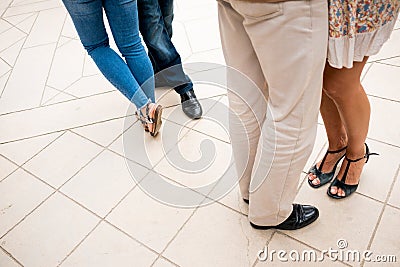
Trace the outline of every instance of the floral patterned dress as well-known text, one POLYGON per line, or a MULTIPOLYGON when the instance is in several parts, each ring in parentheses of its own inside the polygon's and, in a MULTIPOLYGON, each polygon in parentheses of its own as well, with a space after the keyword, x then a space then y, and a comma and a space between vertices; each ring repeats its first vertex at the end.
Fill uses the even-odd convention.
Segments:
POLYGON ((329 0, 329 36, 328 61, 331 66, 337 68, 343 68, 341 67, 351 68, 354 61, 361 62, 365 56, 370 56, 378 53, 383 44, 388 40, 396 22, 399 12, 400 0, 329 0))

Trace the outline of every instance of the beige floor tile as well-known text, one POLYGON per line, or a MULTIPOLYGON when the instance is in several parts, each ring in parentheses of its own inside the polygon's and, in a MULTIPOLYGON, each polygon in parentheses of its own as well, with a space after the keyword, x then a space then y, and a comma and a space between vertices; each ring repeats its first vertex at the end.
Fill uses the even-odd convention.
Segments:
POLYGON ((0 52, 0 57, 9 64, 9 65, 14 66, 19 55, 26 38, 27 37, 23 37, 22 39, 16 42, 12 45, 6 49, 0 52))
POLYGON ((390 204, 397 207, 398 208, 400 208, 400 175, 399 175, 395 178, 396 180, 396 181, 392 190, 391 195, 388 202, 390 204))
POLYGON ((123 133, 125 125, 131 125, 136 122, 136 117, 130 115, 129 117, 111 120, 90 125, 73 129, 72 131, 89 139, 103 146, 107 146, 111 144, 117 137, 123 133))
POLYGON ((12 45, 26 36, 27 35, 23 32, 14 27, 5 31, 0 34, 0 52, 8 48, 12 45))
POLYGON ((109 151, 104 151, 87 166, 80 171, 76 176, 63 186, 60 190, 67 195, 102 217, 109 213, 122 198, 134 187, 136 183, 135 181, 141 180, 148 172, 148 170, 134 163, 134 168, 132 171, 135 178, 132 177, 128 169, 124 158, 109 151))
POLYGON ((18 168, 18 166, 13 163, 6 158, 4 158, 0 153, 0 181, 2 180, 18 168))
POLYGON ((320 216, 318 220, 311 225, 302 229, 295 231, 285 231, 285 233, 311 246, 322 250, 332 248, 337 249, 337 240, 344 239, 347 241, 349 249, 356 249, 363 250, 367 248, 370 239, 382 208, 383 204, 377 202, 356 193, 347 199, 339 201, 329 198, 326 194, 326 187, 319 190, 313 190, 308 184, 304 184, 298 194, 295 200, 296 203, 316 205, 320 212, 320 216))
POLYGON ((213 63, 218 64, 224 66, 226 65, 222 50, 223 49, 213 49, 215 50, 211 50, 192 54, 184 63, 191 63, 202 62, 213 63))
POLYGON ((217 98, 211 99, 206 99, 202 102, 209 102, 208 105, 212 105, 212 107, 207 113, 203 115, 202 119, 195 124, 192 129, 213 137, 230 144, 229 119, 229 107, 227 101, 227 97, 223 96, 219 101, 213 100, 217 98))
POLYGON ((257 256, 257 251, 263 248, 267 240, 271 235, 273 231, 260 231, 252 229, 248 221, 246 216, 237 213, 219 204, 215 204, 205 207, 199 208, 162 255, 182 266, 250 266, 255 260, 257 256))
POLYGON ((81 99, 61 103, 53 105, 34 109, 0 116, 0 124, 4 127, 0 136, 0 143, 8 142, 30 137, 49 133, 68 129, 87 125, 121 117, 127 115, 129 102, 118 92, 112 92, 81 99))
POLYGON ((161 105, 165 108, 173 106, 180 105, 180 98, 178 94, 173 90, 169 90, 172 88, 158 88, 155 90, 156 94, 156 99, 157 103, 161 105))
POLYGON ((151 266, 156 267, 172 267, 177 266, 168 261, 162 258, 160 258, 151 266))
POLYGON ((397 129, 400 129, 400 120, 395 119, 388 114, 400 114, 400 106, 398 102, 381 99, 374 97, 369 97, 371 108, 370 128, 369 129, 368 137, 391 144, 398 146, 400 146, 400 131, 397 129))
POLYGON ((0 34, 5 31, 11 28, 12 27, 14 26, 7 21, 8 20, 0 19, 0 34))
POLYGON ((156 259, 157 255, 108 224, 103 222, 89 235, 89 236, 66 260, 61 266, 65 267, 69 266, 74 267, 82 266, 83 267, 90 266, 103 267, 126 266, 150 266, 152 262, 156 259))
POLYGON ((400 54, 400 46, 398 45, 400 41, 400 31, 398 30, 394 30, 396 31, 393 31, 389 40, 385 43, 380 51, 377 55, 373 56, 372 55, 369 59, 370 62, 373 61, 390 58, 392 57, 399 56, 400 54))
POLYGON ((188 22, 193 20, 197 20, 212 17, 217 17, 217 6, 215 1, 209 0, 204 0, 202 1, 189 1, 188 0, 186 4, 185 1, 180 1, 180 3, 177 3, 177 6, 175 14, 177 20, 184 22, 188 22))
POLYGON ((182 209, 169 206, 158 202, 148 196, 139 188, 135 188, 122 203, 118 205, 106 219, 114 225, 121 229, 158 252, 161 252, 182 226, 192 213, 193 209, 182 209))
POLYGON ((18 20, 18 21, 14 23, 15 26, 22 31, 28 34, 29 34, 32 28, 35 23, 38 13, 27 13, 29 14, 24 14, 7 18, 8 21, 15 19, 17 16, 18 20), (21 21, 21 17, 23 18, 21 21))
POLYGON ((244 202, 240 193, 239 186, 240 185, 236 185, 228 194, 218 201, 219 202, 239 212, 244 214, 248 214, 248 204, 244 202))
POLYGON ((176 49, 180 55, 182 60, 184 60, 188 58, 192 55, 192 48, 187 36, 187 32, 184 24, 178 20, 174 19, 172 27, 173 27, 173 34, 172 41, 176 49))
POLYGON ((381 63, 393 65, 398 66, 400 67, 400 56, 396 56, 398 57, 394 57, 389 59, 378 61, 381 63))
POLYGON ((42 95, 50 67, 55 48, 55 44, 50 44, 27 49, 23 49, 13 69, 13 71, 5 88, 1 99, 0 100, 0 113, 4 113, 14 111, 37 107, 40 105, 42 95))
POLYGON ((51 43, 57 42, 60 34, 60 32, 63 26, 66 14, 64 7, 59 7, 61 8, 57 8, 46 10, 41 11, 38 16, 34 24, 24 45, 25 48, 30 47, 51 43), (48 22, 51 21, 51 23, 48 22))
MULTIPOLYGON (((400 252, 399 250, 400 246, 400 233, 397 229, 398 229, 398 223, 400 220, 400 210, 387 206, 384 211, 383 216, 378 228, 370 249, 373 253, 370 260, 379 260, 378 255, 385 256, 391 255, 396 257, 397 262, 391 262, 379 263, 383 266, 399 266, 400 252)), ((376 262, 366 262, 365 266, 376 266, 380 264, 376 262)))
POLYGON ((62 2, 60 1, 49 0, 40 1, 40 2, 24 5, 13 6, 9 7, 3 15, 5 17, 13 16, 23 14, 35 12, 44 10, 49 9, 60 7, 62 6, 62 2))
POLYGON ((3 76, 4 75, 11 70, 11 68, 4 60, 0 60, 0 76, 3 76))
POLYGON ((193 53, 202 52, 214 49, 220 48, 221 46, 220 38, 219 34, 218 21, 217 17, 212 17, 191 21, 184 24, 186 28, 189 40, 193 53), (207 31, 203 30, 207 28, 207 31), (208 42, 204 42, 205 39, 208 42))
MULTIPOLYGON (((115 91, 115 87, 113 87, 111 83, 109 83, 103 75, 100 74, 86 77, 82 77, 71 85, 65 92, 81 98, 81 97, 85 97, 97 94, 106 92, 115 91)), ((80 64, 76 65, 79 66, 80 64)))
POLYGON ((73 100, 76 100, 76 97, 73 96, 62 92, 60 92, 46 102, 41 104, 43 105, 41 106, 45 105, 49 105, 61 103, 73 100))
MULTIPOLYGON (((225 71, 223 68, 217 68, 206 71, 202 71, 191 74, 191 77, 194 82, 194 86, 197 98, 200 99, 208 98, 225 95, 227 94, 226 86, 225 71), (216 83, 216 85, 212 84, 207 84, 211 82, 216 83)), ((196 67, 196 65, 188 65, 188 68, 196 67)))
POLYGON ((393 100, 400 101, 400 85, 397 81, 398 74, 400 71, 400 67, 391 66, 383 64, 374 63, 364 78, 362 83, 365 90, 370 95, 381 97, 393 100))
POLYGON ((47 197, 54 191, 52 189, 31 175, 20 169, 19 169, 0 183, 0 236, 2 236, 29 213, 47 197), (14 189, 18 188, 18 190, 14 189))
MULTIPOLYGON (((55 53, 48 79, 47 84, 48 85, 59 90, 64 90, 68 87, 79 81, 82 76, 83 66, 85 55, 85 53, 79 40, 73 40, 58 48, 55 53)), ((73 92, 78 90, 74 87, 72 90, 67 92, 72 94, 76 96, 79 96, 73 92)))
POLYGON ((32 157, 42 149, 53 141, 63 133, 54 133, 22 140, 14 142, 4 144, 0 145, 0 153, 4 155, 16 163, 20 165, 24 163, 32 157))
POLYGON ((54 187, 59 187, 70 178, 99 153, 101 152, 102 148, 87 140, 72 133, 67 132, 40 153, 25 164, 24 168, 28 170, 54 187))
POLYGON ((330 259, 326 256, 322 256, 322 253, 291 238, 278 232, 273 235, 273 237, 269 243, 267 248, 260 249, 265 253, 267 253, 268 258, 265 254, 260 254, 260 260, 258 260, 257 267, 264 266, 318 266, 324 264, 328 266, 347 266, 339 261, 334 261, 330 259), (287 253, 280 258, 276 255, 279 251, 283 251, 287 253), (315 253, 316 254, 310 254, 312 258, 308 260, 309 259, 306 253, 315 253), (272 251, 277 251, 271 256, 272 251), (304 258, 305 260, 301 259, 304 258))
POLYGON ((182 125, 186 127, 191 128, 200 123, 203 121, 207 114, 210 110, 218 101, 218 100, 222 97, 218 96, 217 97, 202 99, 199 100, 201 107, 202 105, 203 114, 202 118, 197 120, 193 120, 191 119, 183 112, 181 104, 170 107, 165 108, 163 112, 163 119, 165 119, 173 122, 177 124, 182 125))
POLYGON ((120 137, 110 145, 109 149, 123 156, 148 168, 151 169, 163 158, 188 131, 189 129, 166 120, 165 119, 159 133, 156 137, 149 136, 151 135, 143 131, 143 127, 138 121, 120 137))
POLYGON ((9 77, 11 73, 11 69, 9 72, 0 77, 0 95, 1 95, 5 87, 9 77))
POLYGON ((74 27, 74 25, 70 16, 68 14, 67 17, 65 21, 64 26, 61 33, 62 36, 68 37, 70 38, 79 40, 79 37, 74 27))
POLYGON ((23 265, 30 266, 56 266, 89 232, 97 223, 99 219, 68 199, 61 195, 56 193, 15 228, 4 237, 0 241, 3 247, 19 260, 23 265))
POLYGON ((14 0, 3 0, 5 1, 1 1, 0 4, 0 9, 4 9, 9 7, 10 3, 14 0))
POLYGON ((64 94, 59 90, 54 89, 53 87, 45 86, 45 87, 42 98, 41 105, 46 105, 57 96, 61 94, 65 95, 64 94))
POLYGON ((85 59, 83 71, 83 76, 88 76, 100 74, 100 72, 96 65, 89 55, 87 54, 85 54, 85 59))
POLYGON ((177 146, 172 149, 153 170, 179 183, 189 187, 194 188, 206 186, 215 182, 224 175, 225 171, 229 168, 232 158, 231 145, 221 141, 205 135, 201 133, 192 130, 180 140, 177 146))
POLYGON ((367 140, 371 152, 376 152, 380 154, 379 156, 371 156, 369 161, 364 167, 360 182, 359 188, 357 189, 360 193, 371 197, 380 201, 385 202, 391 187, 400 163, 400 149, 395 147, 370 140, 367 140))
POLYGON ((14 261, 14 260, 1 250, 0 251, 0 266, 11 267, 19 267, 20 265, 14 261))

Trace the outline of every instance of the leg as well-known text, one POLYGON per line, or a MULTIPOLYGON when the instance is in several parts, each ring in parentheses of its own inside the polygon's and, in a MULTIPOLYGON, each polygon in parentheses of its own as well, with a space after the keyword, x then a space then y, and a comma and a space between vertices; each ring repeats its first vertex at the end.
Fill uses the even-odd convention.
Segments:
POLYGON ((327 3, 323 1, 291 1, 280 3, 265 3, 259 4, 247 3, 237 1, 237 7, 246 17, 244 24, 252 42, 269 87, 268 112, 263 126, 256 157, 257 166, 253 168, 252 179, 250 187, 250 202, 249 217, 250 221, 257 225, 278 225, 287 219, 293 210, 292 204, 296 194, 300 174, 311 152, 315 140, 318 112, 321 99, 322 77, 325 61, 328 33, 327 3), (265 10, 263 15, 258 12, 265 10), (248 7, 253 4, 253 8, 248 7))
MULTIPOLYGON (((360 82, 360 77, 367 60, 366 56, 362 62, 354 62, 353 68, 349 69, 336 69, 327 65, 324 74, 324 88, 326 93, 333 101, 336 105, 345 127, 348 139, 348 146, 346 156, 351 159, 356 159, 362 157, 365 153, 365 148, 364 144, 368 133, 370 113, 370 106, 368 98, 360 82)), ((365 161, 361 161, 352 164, 346 179, 346 184, 357 184, 365 161)), ((344 192, 340 189, 338 193, 336 187, 331 187, 331 193, 344 197, 344 192)), ((344 172, 344 167, 347 165, 345 160, 337 177, 342 177, 344 172)))
POLYGON ((234 158, 242 197, 247 200, 249 199, 249 187, 260 135, 260 127, 256 120, 263 122, 267 108, 264 93, 266 96, 265 79, 250 40, 243 26, 243 17, 234 10, 228 2, 220 1, 218 5, 220 31, 223 50, 226 61, 228 66, 236 69, 248 77, 254 84, 247 84, 246 80, 239 77, 234 73, 228 77, 228 95, 230 112, 229 117, 229 126, 234 158))
POLYGON ((161 9, 158 0, 138 0, 139 16, 139 24, 140 30, 149 52, 149 56, 153 65, 154 71, 156 74, 161 71, 172 67, 174 67, 156 76, 156 79, 162 80, 161 83, 174 87, 179 94, 185 93, 193 88, 191 81, 183 71, 181 64, 182 64, 180 56, 172 42, 167 28, 165 24, 161 9))
MULTIPOLYGON (((320 109, 321 114, 324 121, 326 132, 328 137, 329 145, 328 151, 337 151, 347 146, 347 136, 346 131, 338 110, 335 103, 330 99, 328 95, 323 91, 320 109)), ((333 171, 337 161, 346 153, 345 149, 343 152, 337 153, 328 153, 322 166, 321 172, 326 173, 333 171)), ((314 174, 310 172, 308 176, 314 185, 320 184, 319 178, 314 174)), ((317 164, 317 168, 320 168, 321 160, 317 164)))
POLYGON ((174 19, 173 4, 173 0, 158 0, 164 22, 165 27, 170 38, 172 38, 173 31, 172 27, 173 17, 174 19))
POLYGON ((137 11, 137 2, 134 0, 129 0, 122 3, 118 1, 104 1, 104 7, 113 36, 120 52, 125 59, 132 74, 146 95, 151 99, 154 104, 155 101, 154 88, 153 69, 150 61, 141 42, 141 39, 139 35, 138 16, 137 11))
POLYGON ((130 100, 139 108, 145 106, 149 99, 143 91, 142 91, 127 65, 118 54, 109 47, 108 37, 104 25, 101 0, 85 1, 62 0, 72 18, 73 22, 83 45, 98 67, 105 77, 130 100))
POLYGON ((145 41, 154 70, 156 86, 165 86, 172 87, 179 94, 180 94, 183 112, 190 118, 197 119, 202 116, 202 108, 193 90, 193 84, 189 77, 184 72, 182 66, 181 58, 174 46, 171 40, 172 34, 173 4, 173 0, 138 0, 139 14, 139 23, 140 31, 145 41))

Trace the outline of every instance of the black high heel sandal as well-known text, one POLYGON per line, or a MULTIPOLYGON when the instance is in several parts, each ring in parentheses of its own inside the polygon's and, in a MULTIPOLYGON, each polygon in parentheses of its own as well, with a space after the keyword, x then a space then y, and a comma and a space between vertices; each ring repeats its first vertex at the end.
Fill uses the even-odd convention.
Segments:
POLYGON ((324 164, 328 154, 335 154, 339 153, 343 151, 347 148, 347 146, 338 150, 332 151, 328 150, 325 154, 323 158, 319 167, 318 168, 316 163, 309 171, 308 174, 314 174, 320 181, 320 183, 316 185, 312 184, 313 180, 308 179, 308 184, 313 188, 318 188, 330 182, 334 176, 337 167, 339 163, 343 158, 345 155, 341 156, 337 161, 334 166, 332 171, 327 173, 323 173, 322 170, 324 164))
POLYGON ((327 191, 328 196, 329 196, 335 199, 342 199, 347 197, 353 193, 355 192, 358 187, 359 184, 353 185, 344 184, 348 173, 348 171, 351 163, 357 162, 363 159, 367 159, 365 163, 367 163, 369 159, 369 156, 374 155, 380 155, 376 153, 370 153, 368 145, 365 142, 366 151, 365 155, 362 157, 354 160, 350 159, 346 156, 345 158, 347 162, 346 168, 341 181, 340 180, 339 181, 337 175, 336 177, 329 187, 327 191), (334 186, 341 189, 345 192, 345 196, 340 196, 336 194, 332 194, 331 191, 331 187, 332 187, 334 186))

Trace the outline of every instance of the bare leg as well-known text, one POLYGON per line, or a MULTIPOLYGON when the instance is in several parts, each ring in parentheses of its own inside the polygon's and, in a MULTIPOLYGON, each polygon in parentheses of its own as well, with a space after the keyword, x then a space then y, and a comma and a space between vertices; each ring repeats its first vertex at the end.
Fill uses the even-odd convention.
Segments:
MULTIPOLYGON (((324 72, 324 89, 326 94, 332 99, 336 106, 342 120, 348 140, 348 147, 346 152, 346 156, 351 159, 356 159, 362 157, 365 153, 364 143, 368 133, 370 114, 370 106, 368 98, 360 82, 360 76, 368 58, 366 56, 362 62, 354 62, 353 68, 349 69, 337 69, 327 65, 324 72)), ((360 161, 352 164, 346 179, 346 184, 357 184, 365 161, 360 161)), ((331 192, 340 196, 344 196, 344 192, 336 187, 332 187, 331 192)), ((339 180, 341 180, 347 161, 345 160, 338 174, 339 180)), ((327 131, 332 130, 327 128, 327 131)))
MULTIPOLYGON (((332 151, 339 150, 347 145, 347 136, 346 131, 338 110, 335 103, 330 99, 328 95, 323 91, 322 96, 320 110, 324 123, 329 143, 329 150, 332 151)), ((335 165, 337 161, 345 152, 345 151, 335 154, 328 154, 322 167, 321 171, 325 173, 331 172, 335 165)), ((313 174, 309 172, 309 179, 316 185, 320 184, 320 180, 313 174)), ((317 162, 317 167, 319 168, 321 161, 317 162)))

